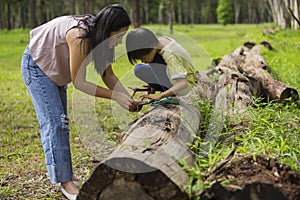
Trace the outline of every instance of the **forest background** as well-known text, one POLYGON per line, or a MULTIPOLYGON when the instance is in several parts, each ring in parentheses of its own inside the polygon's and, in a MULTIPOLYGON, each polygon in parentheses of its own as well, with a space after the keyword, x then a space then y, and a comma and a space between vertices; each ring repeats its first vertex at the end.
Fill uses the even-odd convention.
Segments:
POLYGON ((89 13, 94 15, 98 13, 100 9, 107 5, 114 3, 119 3, 125 6, 133 19, 133 25, 136 27, 142 24, 169 24, 171 29, 173 24, 213 24, 218 23, 227 24, 250 23, 255 24, 267 22, 274 22, 284 29, 288 28, 299 29, 299 0, 150 0, 122 0, 118 1, 102 0, 58 0, 54 1, 50 0, 0 0, 0 29, 28 28, 32 28, 44 23, 57 16, 71 14, 76 14, 76 15, 89 13))
MULTIPOLYGON (((272 70, 273 77, 300 91, 299 68, 300 59, 299 26, 299 0, 172 0, 123 0, 119 1, 99 0, 55 0, 0 0, 0 30, 0 54, 0 132, 0 199, 64 199, 58 187, 53 187, 49 183, 44 162, 44 158, 40 141, 38 125, 33 107, 20 73, 20 60, 25 47, 29 40, 28 30, 57 16, 69 14, 82 14, 87 13, 96 14, 106 5, 117 3, 124 5, 130 14, 135 26, 159 26, 183 33, 203 46, 211 57, 218 58, 228 53, 247 41, 259 42, 265 40, 270 42, 274 48, 274 52, 263 48, 262 53, 272 70), (215 23, 227 25, 223 26, 215 23)), ((300 171, 299 157, 300 117, 299 101, 295 104, 259 104, 255 101, 255 107, 248 108, 252 117, 249 122, 251 127, 240 135, 232 135, 233 131, 231 125, 227 123, 222 135, 230 135, 226 144, 218 143, 211 153, 208 159, 197 159, 198 167, 189 169, 190 176, 194 181, 188 186, 191 193, 196 193, 209 186, 202 182, 202 178, 209 169, 225 157, 232 149, 231 140, 242 142, 237 151, 238 155, 247 154, 278 158, 280 162, 289 165, 293 169, 300 171)), ((72 112, 70 112, 71 126, 71 144, 75 173, 84 181, 88 179, 92 173, 95 165, 92 154, 84 147, 74 126, 72 112)), ((99 126, 105 127, 105 132, 113 141, 119 138, 119 132, 118 125, 109 111, 109 103, 100 101, 97 106, 99 113, 99 126)), ((128 62, 117 61, 116 66, 124 72, 116 71, 121 77, 129 67, 128 62)), ((199 148, 196 143, 190 147, 195 149, 199 148)), ((69 93, 73 93, 73 88, 70 84, 69 93)), ((197 138, 197 142, 201 143, 201 138, 197 138)))

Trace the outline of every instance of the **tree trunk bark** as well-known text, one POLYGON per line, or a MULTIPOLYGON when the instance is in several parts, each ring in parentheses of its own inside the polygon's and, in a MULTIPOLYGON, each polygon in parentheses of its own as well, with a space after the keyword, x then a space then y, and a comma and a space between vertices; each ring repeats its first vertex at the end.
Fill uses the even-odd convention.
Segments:
POLYGON ((261 84, 262 88, 262 94, 267 101, 274 101, 281 102, 290 97, 292 101, 296 101, 299 98, 298 93, 296 90, 286 85, 285 84, 274 79, 273 78, 269 72, 269 69, 267 64, 263 57, 260 55, 260 51, 259 46, 256 46, 251 49, 247 55, 246 55, 244 64, 242 67, 242 72, 256 80, 261 84))
POLYGON ((170 34, 173 34, 173 25, 174 17, 173 19, 174 11, 174 5, 173 0, 169 0, 168 3, 168 8, 167 6, 168 14, 168 18, 169 30, 170 34))
POLYGON ((30 20, 30 27, 33 28, 37 26, 36 10, 36 0, 30 0, 29 3, 30 20))
POLYGON ((72 13, 70 14, 76 15, 76 0, 70 0, 70 1, 72 8, 72 13))
POLYGON ((182 17, 182 4, 181 0, 177 0, 177 5, 178 9, 177 7, 178 12, 178 16, 177 20, 179 24, 182 24, 182 20, 183 22, 182 17))
POLYGON ((234 15, 235 20, 235 24, 238 24, 239 22, 239 21, 241 6, 240 2, 237 1, 237 0, 234 1, 234 5, 235 17, 234 15))
POLYGON ((291 26, 291 20, 292 20, 290 15, 288 12, 289 3, 288 0, 267 0, 272 11, 273 19, 274 17, 274 22, 278 25, 283 29, 290 28, 291 26))
POLYGON ((149 9, 148 0, 144 0, 144 13, 145 17, 144 15, 145 20, 145 24, 149 24, 149 9))
POLYGON ((257 45, 253 47, 249 47, 243 46, 224 56, 221 61, 213 71, 221 74, 215 83, 215 107, 219 107, 222 111, 223 114, 232 116, 243 112, 252 102, 253 96, 261 96, 267 101, 281 102, 288 98, 294 101, 298 100, 299 96, 296 90, 272 78, 271 74, 269 72, 269 68, 265 60, 260 54, 260 46, 257 45))
POLYGON ((184 185, 188 184, 189 179, 186 173, 181 169, 177 159, 185 159, 186 163, 191 163, 191 154, 183 143, 191 141, 188 134, 191 130, 188 124, 182 125, 181 130, 179 130, 178 124, 183 124, 180 121, 179 110, 178 106, 173 106, 168 108, 162 107, 155 108, 147 115, 139 120, 128 132, 120 148, 116 149, 109 157, 96 168, 92 176, 83 186, 77 199, 125 199, 119 197, 131 195, 127 199, 135 200, 142 199, 188 199, 181 189, 184 185))
POLYGON ((164 1, 160 1, 159 3, 158 14, 158 23, 163 24, 164 22, 163 12, 164 6, 164 1))
POLYGON ((202 94, 201 98, 211 98, 211 93, 209 86, 209 78, 204 74, 198 74, 199 80, 197 85, 190 94, 180 98, 180 105, 162 105, 155 107, 131 126, 124 138, 120 147, 113 151, 111 155, 97 166, 90 179, 85 182, 81 189, 77 199, 94 199, 109 200, 113 199, 144 200, 169 200, 179 200, 188 199, 187 193, 184 191, 184 187, 189 183, 189 178, 186 172, 182 168, 180 163, 183 162, 189 165, 193 165, 193 154, 186 144, 193 141, 192 135, 197 134, 199 127, 201 116, 198 110, 195 106, 192 98, 194 94, 202 94))
MULTIPOLYGON (((182 168, 181 164, 192 165, 194 161, 193 154, 186 144, 193 142, 193 135, 198 135, 201 115, 195 104, 198 99, 214 100, 214 113, 215 117, 212 126, 208 127, 206 139, 209 146, 216 140, 223 125, 223 116, 240 115, 252 102, 252 97, 262 95, 268 100, 281 101, 285 98, 298 99, 297 91, 273 79, 269 73, 267 64, 259 52, 259 46, 251 43, 246 43, 242 46, 224 56, 219 64, 209 74, 197 73, 197 84, 189 94, 180 98, 180 105, 160 105, 156 107, 135 122, 126 133, 119 147, 97 166, 90 178, 83 185, 77 199, 90 199, 109 200, 113 199, 134 200, 182 200, 189 199, 184 187, 189 184, 189 178, 187 174, 182 168), (213 84, 208 76, 217 72, 221 75, 213 84)), ((200 153, 205 153, 205 145, 200 153)))
POLYGON ((300 24, 299 17, 299 9, 298 0, 290 0, 290 7, 288 7, 289 10, 291 15, 292 15, 291 25, 292 29, 299 29, 300 24))
MULTIPOLYGON (((22 29, 25 29, 26 27, 26 9, 27 11, 26 6, 26 5, 23 1, 18 4, 20 4, 19 9, 20 17, 21 21, 21 25, 22 29)), ((0 28, 1 30, 1 25, 0 28)))
POLYGON ((133 0, 133 24, 134 28, 138 28, 140 25, 139 16, 140 18, 139 9, 139 0, 133 0))
POLYGON ((186 0, 185 2, 184 0, 184 8, 183 6, 184 12, 184 24, 189 24, 189 8, 190 0, 186 0))
POLYGON ((219 110, 220 115, 228 116, 232 116, 243 112, 251 103, 253 91, 252 90, 250 79, 246 77, 241 73, 239 69, 245 59, 243 54, 247 49, 246 47, 242 46, 230 53, 225 55, 217 66, 213 71, 220 73, 220 77, 216 81, 214 85, 215 87, 214 92, 215 90, 215 99, 214 103, 215 109, 219 110))
POLYGON ((12 29, 11 20, 11 2, 8 2, 7 5, 7 29, 10 30, 12 29))

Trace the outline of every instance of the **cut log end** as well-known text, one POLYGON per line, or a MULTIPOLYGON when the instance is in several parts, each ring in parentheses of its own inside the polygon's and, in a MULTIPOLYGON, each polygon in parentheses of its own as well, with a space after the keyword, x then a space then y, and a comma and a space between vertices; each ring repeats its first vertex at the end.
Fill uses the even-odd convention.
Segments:
POLYGON ((296 101, 300 98, 299 97, 297 90, 296 90, 292 88, 287 87, 281 94, 280 98, 280 102, 285 101, 283 100, 290 99, 292 101, 296 101))
POLYGON ((94 171, 90 179, 83 185, 77 198, 79 200, 87 199, 108 200, 120 200, 118 199, 127 200, 166 200, 170 199, 175 200, 181 200, 188 199, 188 196, 160 170, 151 167, 142 162, 126 158, 115 158, 109 161, 111 163, 101 163, 94 171), (121 170, 120 164, 132 163, 130 165, 124 166, 125 170, 121 170), (141 172, 143 168, 146 172, 141 172), (138 170, 138 174, 134 172, 138 170))

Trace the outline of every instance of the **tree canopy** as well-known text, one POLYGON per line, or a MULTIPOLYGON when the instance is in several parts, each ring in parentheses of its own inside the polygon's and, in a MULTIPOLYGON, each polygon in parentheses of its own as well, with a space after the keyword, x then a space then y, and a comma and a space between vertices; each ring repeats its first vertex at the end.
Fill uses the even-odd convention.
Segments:
POLYGON ((217 8, 217 15, 218 23, 225 25, 234 23, 233 22, 233 18, 234 16, 233 7, 231 5, 231 4, 230 0, 219 0, 219 4, 217 8))
MULTIPOLYGON (((120 0, 118 2, 126 7, 134 23, 133 24, 135 27, 143 24, 152 24, 156 23, 169 24, 199 24, 220 23, 224 24, 233 23, 254 23, 275 22, 282 28, 290 28, 299 29, 299 6, 300 0, 150 0, 120 0)), ((0 7, 1 16, 0 17, 0 29, 31 28, 50 20, 56 16, 74 14, 84 14, 88 13, 96 15, 104 6, 117 2, 111 0, 58 0, 54 1, 50 0, 1 0, 0 7)))

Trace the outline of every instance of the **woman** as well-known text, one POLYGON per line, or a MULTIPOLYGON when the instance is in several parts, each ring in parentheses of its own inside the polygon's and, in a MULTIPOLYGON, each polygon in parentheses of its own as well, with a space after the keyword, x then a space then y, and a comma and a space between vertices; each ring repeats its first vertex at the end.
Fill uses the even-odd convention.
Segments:
POLYGON ((126 33, 131 22, 125 9, 120 4, 115 4, 103 8, 95 17, 91 15, 77 16, 64 16, 58 17, 30 31, 30 42, 25 51, 22 60, 21 66, 23 78, 25 82, 35 108, 40 127, 41 139, 44 151, 48 173, 52 184, 61 183, 61 189, 64 195, 69 199, 75 199, 79 191, 75 184, 78 179, 73 175, 69 141, 69 133, 67 111, 67 103, 66 92, 68 83, 72 82, 75 87, 85 93, 98 97, 115 100, 123 107, 132 111, 137 103, 133 100, 125 89, 120 83, 113 71, 111 65, 114 55, 114 47, 122 43, 122 38, 126 33), (101 87, 86 80, 86 57, 91 51, 96 71, 100 74, 104 82, 108 88, 101 87))

